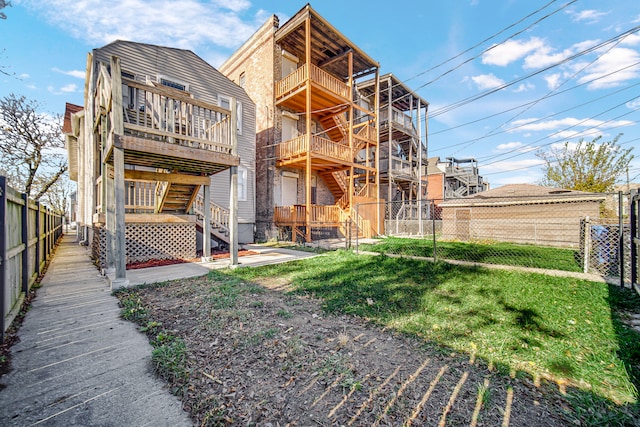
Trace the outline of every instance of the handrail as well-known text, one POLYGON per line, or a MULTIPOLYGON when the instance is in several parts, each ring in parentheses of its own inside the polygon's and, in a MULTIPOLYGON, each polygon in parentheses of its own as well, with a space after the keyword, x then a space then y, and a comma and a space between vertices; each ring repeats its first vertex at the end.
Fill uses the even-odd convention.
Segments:
MULTIPOLYGON (((209 207, 211 215, 211 224, 213 228, 216 228, 225 233, 229 231, 229 224, 230 214, 229 210, 211 201, 209 207)), ((193 204, 194 212, 200 216, 204 216, 204 197, 202 194, 198 194, 193 204)))
POLYGON ((124 111, 124 124, 125 134, 146 137, 150 135, 164 142, 228 154, 233 152, 230 124, 230 111, 219 107, 164 88, 141 84, 124 78, 123 83, 129 87, 127 100, 129 105, 123 105, 124 111))
POLYGON ((299 68, 282 79, 275 84, 275 94, 276 100, 293 92, 299 88, 310 78, 312 82, 321 86, 336 95, 349 100, 351 92, 349 86, 340 79, 332 75, 314 64, 302 64, 299 68))
POLYGON ((311 141, 311 146, 309 147, 307 135, 305 134, 297 137, 293 139, 276 144, 275 151, 276 158, 280 160, 287 158, 306 154, 310 151, 313 154, 320 155, 338 160, 342 162, 353 162, 353 150, 347 145, 335 142, 331 140, 317 136, 312 136, 311 141))

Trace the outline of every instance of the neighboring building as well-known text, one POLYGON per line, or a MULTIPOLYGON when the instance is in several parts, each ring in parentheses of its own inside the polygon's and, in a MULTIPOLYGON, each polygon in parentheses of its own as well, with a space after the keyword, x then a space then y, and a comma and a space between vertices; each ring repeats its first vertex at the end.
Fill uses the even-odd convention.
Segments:
POLYGON ((489 185, 479 173, 477 162, 474 158, 459 159, 452 157, 448 157, 445 162, 441 161, 439 157, 433 157, 428 159, 427 171, 428 187, 428 195, 429 199, 438 200, 457 198, 463 197, 475 194, 489 189, 489 185))
MULTIPOLYGON (((427 118, 428 102, 420 97, 392 74, 387 74, 379 78, 380 102, 379 113, 380 171, 381 197, 387 201, 398 202, 416 202, 426 198, 426 184, 421 182, 421 172, 427 164, 427 152, 426 141, 422 138, 427 129, 427 118)), ((368 108, 374 108, 366 102, 374 95, 376 83, 374 78, 358 84, 358 91, 362 96, 361 104, 368 108)))
POLYGON ((378 134, 375 107, 379 103, 377 86, 367 94, 366 103, 356 89, 358 81, 374 75, 378 80, 379 65, 310 7, 306 5, 281 27, 276 16, 272 17, 223 64, 219 67, 220 71, 244 88, 255 102, 257 115, 256 158, 257 201, 256 205, 257 239, 264 240, 281 236, 284 230, 291 239, 314 240, 346 233, 345 223, 351 217, 362 235, 372 235, 381 231, 382 218, 377 205, 380 188, 378 134), (354 207, 360 203, 373 203, 367 208, 360 209, 357 216, 354 207))
MULTIPOLYGON (((219 230, 219 239, 230 241, 232 253, 238 242, 253 242, 254 214, 255 107, 247 93, 191 51, 124 41, 116 41, 92 52, 88 57, 84 111, 68 108, 67 146, 71 179, 78 182, 78 221, 80 237, 85 244, 91 244, 104 265, 122 262, 116 246, 114 260, 109 259, 109 249, 115 240, 124 252, 124 229, 126 224, 126 261, 138 261, 155 258, 192 258, 196 256, 196 227, 200 226, 194 214, 194 207, 199 206, 205 236, 211 228, 219 230), (236 190, 230 181, 237 179, 237 200, 231 196, 236 190)), ((205 239, 203 251, 208 255, 210 239, 205 239)))
POLYGON ((439 206, 442 211, 442 239, 469 241, 490 241, 522 243, 563 247, 578 247, 582 237, 581 221, 588 217, 593 219, 600 217, 600 209, 606 198, 606 194, 584 192, 546 187, 528 184, 512 184, 461 198, 442 201, 439 206))

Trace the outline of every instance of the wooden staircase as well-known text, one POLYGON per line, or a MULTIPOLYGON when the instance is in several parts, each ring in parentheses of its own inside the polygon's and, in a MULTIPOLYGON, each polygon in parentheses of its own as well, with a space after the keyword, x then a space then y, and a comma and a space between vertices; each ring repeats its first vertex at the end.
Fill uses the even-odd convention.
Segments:
MULTIPOLYGON (((229 244, 230 240, 229 238, 230 232, 229 226, 230 216, 229 210, 214 203, 215 202, 211 202, 209 207, 211 214, 211 235, 217 240, 225 244, 229 244)), ((204 198, 202 194, 197 194, 193 203, 194 211, 199 217, 204 218, 204 198)))
POLYGON ((341 112, 337 114, 332 114, 324 116, 319 118, 319 121, 326 133, 329 138, 333 141, 338 142, 343 140, 347 137, 346 120, 341 112))
POLYGON ((348 185, 345 171, 327 171, 319 174, 322 178, 333 195, 336 200, 338 200, 344 196, 348 191, 348 185))
POLYGON ((166 185, 159 195, 159 204, 155 210, 160 213, 184 214, 188 212, 200 188, 200 185, 192 185, 171 183, 167 183, 166 185))

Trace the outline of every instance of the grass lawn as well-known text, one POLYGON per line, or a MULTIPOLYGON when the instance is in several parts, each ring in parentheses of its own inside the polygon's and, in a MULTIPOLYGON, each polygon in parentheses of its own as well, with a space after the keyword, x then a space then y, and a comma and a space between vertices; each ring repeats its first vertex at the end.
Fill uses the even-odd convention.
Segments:
MULTIPOLYGON (((577 272, 582 271, 577 250, 498 242, 484 244, 483 243, 436 241, 436 254, 438 258, 469 261, 474 262, 559 270, 577 272)), ((433 257, 433 239, 387 237, 377 244, 360 244, 360 250, 384 253, 429 257, 433 257)))
POLYGON ((617 403, 635 402, 637 397, 636 384, 640 384, 640 373, 631 368, 640 366, 640 335, 623 327, 614 311, 620 308, 640 310, 640 300, 635 293, 600 283, 536 274, 458 266, 401 258, 359 255, 344 251, 337 251, 307 260, 252 269, 238 269, 225 273, 240 276, 247 280, 278 276, 289 278, 295 292, 309 293, 322 299, 324 309, 329 312, 339 312, 363 317, 405 333, 416 335, 430 342, 462 352, 473 353, 498 368, 527 372, 536 379, 546 379, 585 390, 590 390, 617 403))

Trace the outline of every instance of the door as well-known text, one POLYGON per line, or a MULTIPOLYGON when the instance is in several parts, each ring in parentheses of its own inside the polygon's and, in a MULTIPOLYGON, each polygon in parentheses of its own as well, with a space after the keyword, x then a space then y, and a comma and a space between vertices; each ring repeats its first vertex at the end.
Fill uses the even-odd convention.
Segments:
POLYGON ((282 178, 282 187, 281 206, 291 206, 297 204, 297 183, 298 179, 296 177, 284 176, 282 178))

